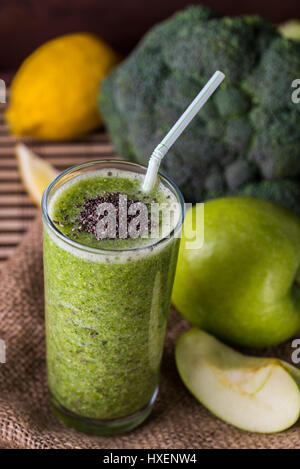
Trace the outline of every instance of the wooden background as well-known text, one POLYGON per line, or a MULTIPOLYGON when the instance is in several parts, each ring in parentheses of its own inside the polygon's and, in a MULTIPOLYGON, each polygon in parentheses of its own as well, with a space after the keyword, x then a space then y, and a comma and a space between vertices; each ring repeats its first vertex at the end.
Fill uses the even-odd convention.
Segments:
POLYGON ((234 15, 247 13, 260 14, 277 23, 293 17, 300 17, 300 0, 204 0, 200 2, 196 0, 57 0, 0 0, 0 71, 16 68, 25 57, 35 48, 45 41, 58 35, 70 32, 85 30, 99 34, 120 52, 127 53, 151 26, 190 4, 206 4, 221 12, 234 15))

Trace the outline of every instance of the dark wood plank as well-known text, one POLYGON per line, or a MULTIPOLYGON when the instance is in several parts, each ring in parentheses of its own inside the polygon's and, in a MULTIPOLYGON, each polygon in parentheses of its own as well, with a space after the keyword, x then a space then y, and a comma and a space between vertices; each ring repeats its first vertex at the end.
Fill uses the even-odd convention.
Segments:
MULTIPOLYGON (((148 29, 156 23, 165 19, 175 12, 193 3, 202 3, 188 0, 175 0, 169 1, 153 0, 149 1, 133 0, 75 0, 71 2, 66 0, 33 0, 29 1, 11 0, 1 0, 0 19, 0 42, 2 46, 0 50, 0 62, 3 68, 14 69, 19 66, 22 60, 37 47, 46 41, 60 35, 76 31, 87 31, 98 34, 100 36, 119 51, 126 54, 134 47, 148 29)), ((203 3, 225 14, 262 14, 276 23, 294 17, 299 17, 299 3, 295 0, 287 0, 283 2, 270 0, 227 0, 207 0, 203 3)))

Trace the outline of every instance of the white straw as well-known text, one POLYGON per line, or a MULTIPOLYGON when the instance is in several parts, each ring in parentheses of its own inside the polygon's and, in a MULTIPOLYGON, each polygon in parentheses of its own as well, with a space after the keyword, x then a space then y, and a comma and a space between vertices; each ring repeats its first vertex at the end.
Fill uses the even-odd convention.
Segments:
POLYGON ((161 142, 154 150, 150 158, 146 174, 143 185, 143 192, 150 192, 155 183, 161 160, 170 148, 202 107, 220 84, 226 76, 221 72, 217 70, 207 83, 188 107, 161 142))

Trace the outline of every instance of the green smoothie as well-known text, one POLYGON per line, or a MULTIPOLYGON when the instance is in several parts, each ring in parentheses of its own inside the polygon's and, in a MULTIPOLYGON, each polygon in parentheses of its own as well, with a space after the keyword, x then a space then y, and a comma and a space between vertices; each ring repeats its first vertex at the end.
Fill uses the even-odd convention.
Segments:
POLYGON ((58 405, 73 415, 103 421, 124 418, 133 414, 150 405, 156 392, 177 257, 179 239, 168 235, 176 226, 181 225, 182 214, 176 193, 162 180, 148 197, 141 192, 143 175, 111 167, 78 173, 60 182, 51 197, 47 200, 48 221, 44 213, 44 259, 48 382, 51 395, 58 405), (94 234, 80 229, 79 215, 86 200, 91 200, 99 195, 125 193, 131 200, 144 202, 149 208, 153 201, 165 205, 159 221, 160 227, 158 238, 97 239, 94 234), (169 221, 163 226, 165 215, 169 221))

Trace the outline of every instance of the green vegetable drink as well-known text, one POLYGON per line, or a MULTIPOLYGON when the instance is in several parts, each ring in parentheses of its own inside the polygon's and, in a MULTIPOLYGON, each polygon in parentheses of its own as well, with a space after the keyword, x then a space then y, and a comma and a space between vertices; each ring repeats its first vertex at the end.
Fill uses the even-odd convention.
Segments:
POLYGON ((175 270, 183 212, 183 201, 180 192, 170 181, 161 176, 155 189, 148 195, 142 194, 141 187, 146 168, 131 163, 111 161, 100 161, 80 165, 64 172, 49 185, 43 198, 45 295, 48 382, 51 400, 55 411, 65 422, 83 431, 99 434, 108 434, 128 430, 138 425, 149 415, 157 393, 159 371, 175 270), (105 204, 109 204, 114 216, 110 219, 105 217, 110 213, 105 204), (109 230, 112 225, 115 229, 115 236, 109 230), (149 213, 143 212, 140 202, 149 213), (100 213, 99 206, 106 208, 100 213))

